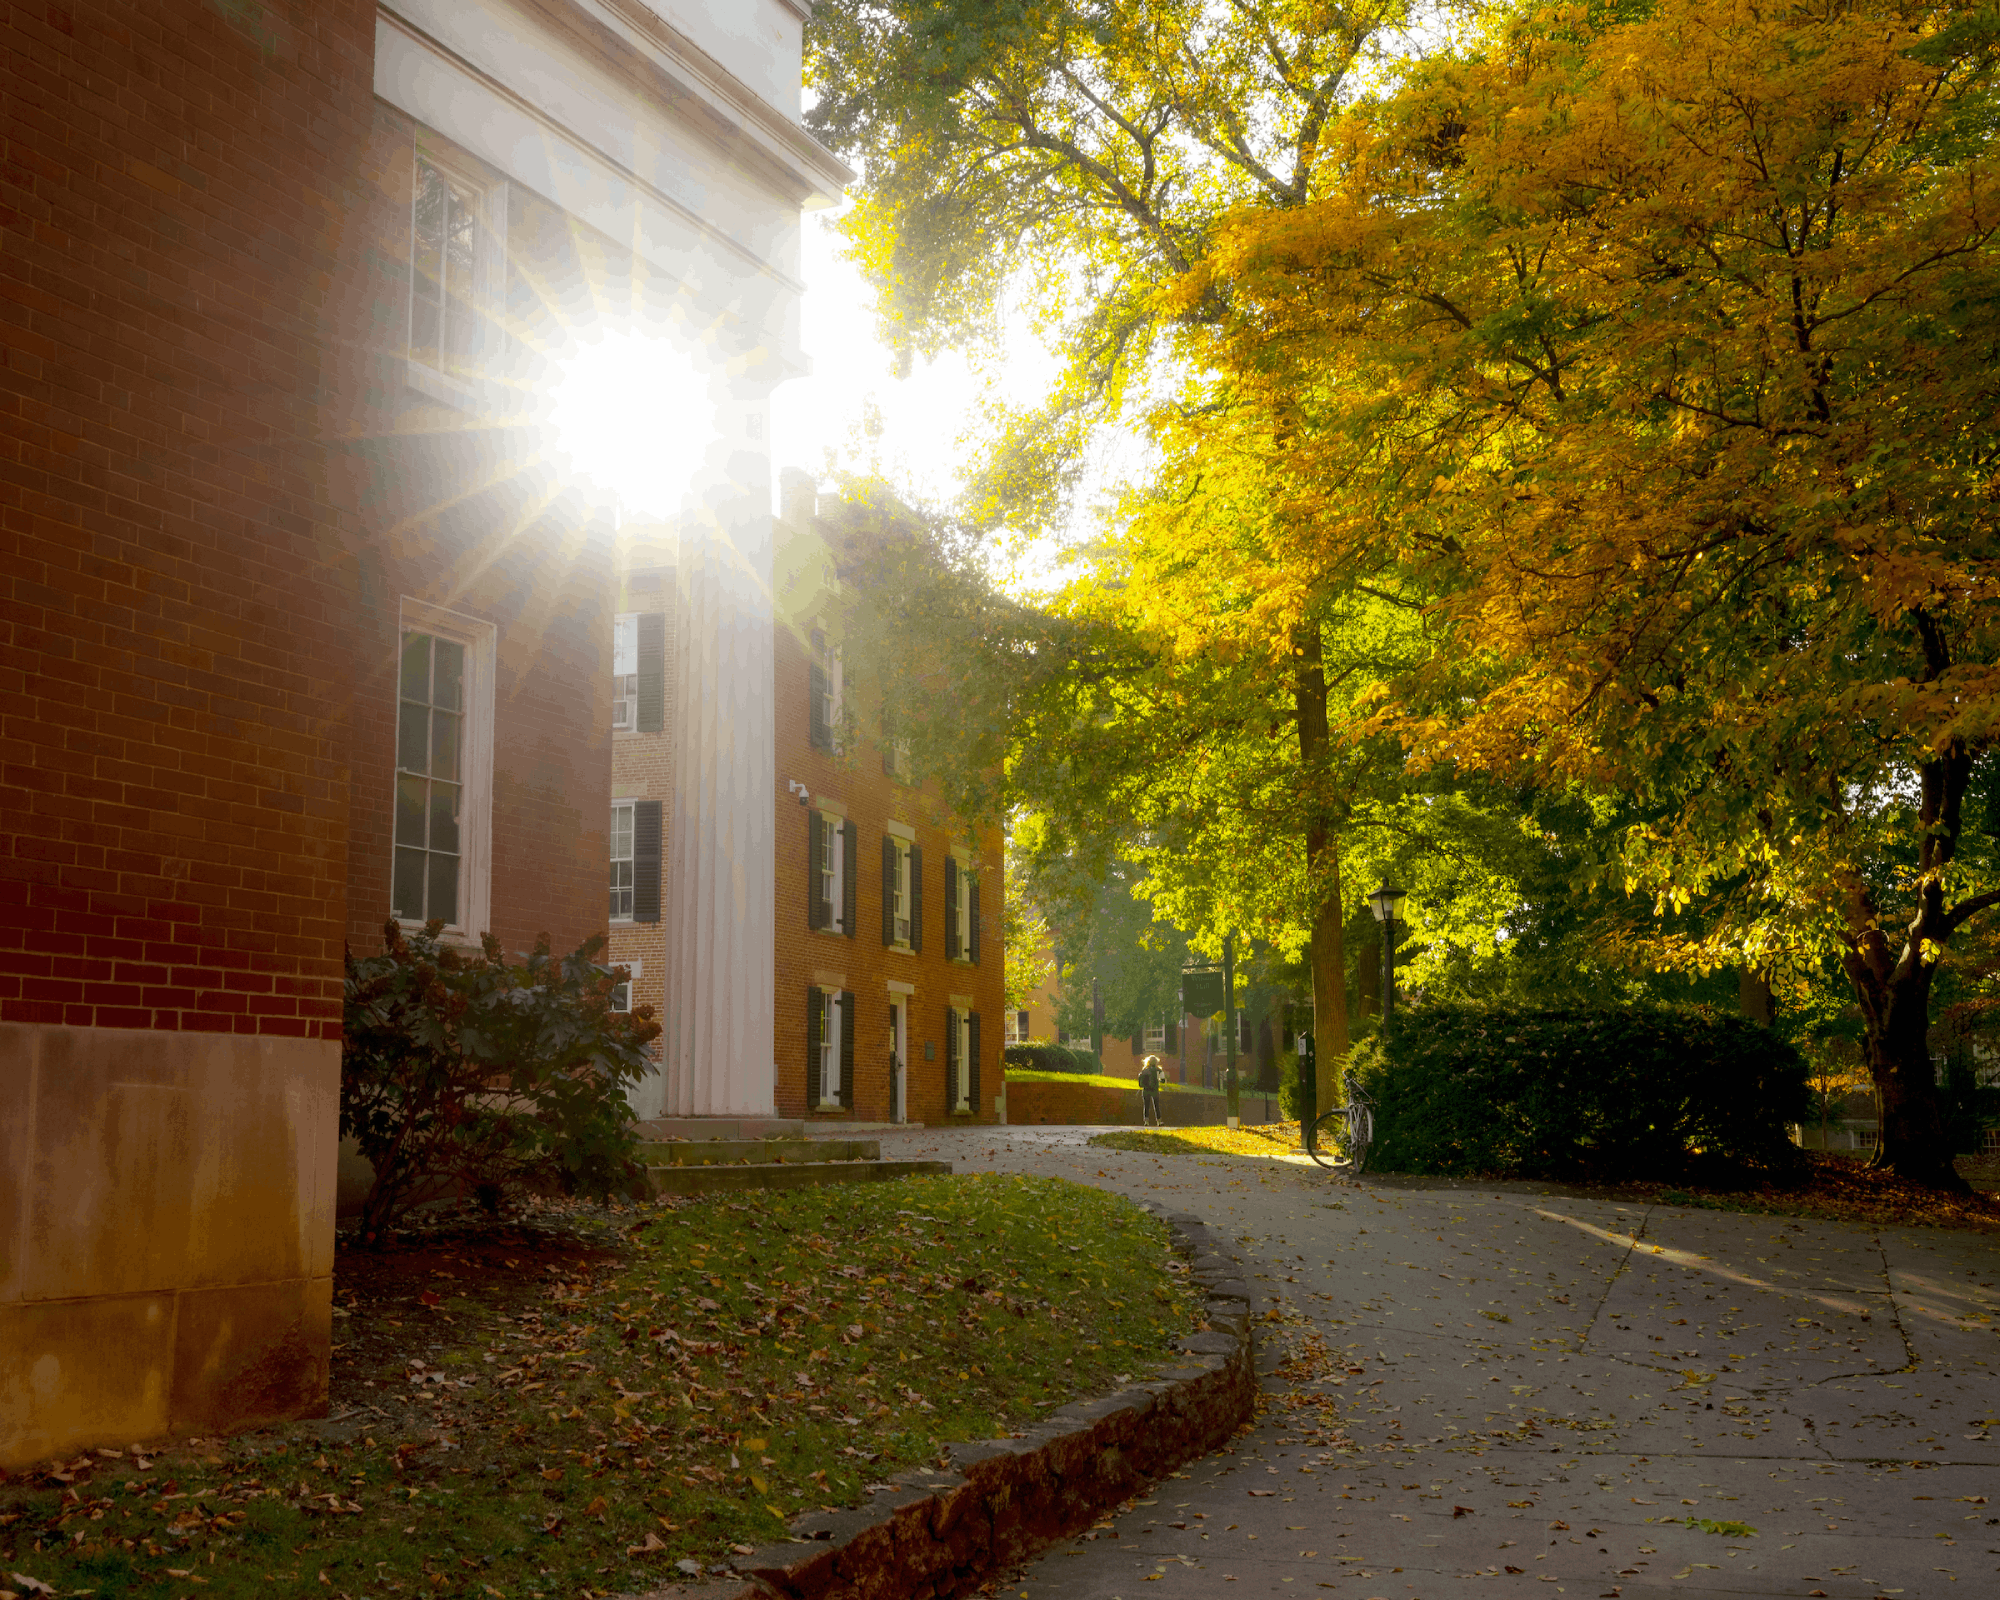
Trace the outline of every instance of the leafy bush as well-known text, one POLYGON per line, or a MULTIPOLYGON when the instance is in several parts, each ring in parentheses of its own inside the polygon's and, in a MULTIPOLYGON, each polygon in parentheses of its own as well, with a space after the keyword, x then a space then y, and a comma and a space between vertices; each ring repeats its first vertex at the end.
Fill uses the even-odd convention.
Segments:
POLYGON ((1805 1063, 1793 1047, 1747 1018, 1692 1008, 1652 1007, 1578 1011, 1431 1003, 1394 1018, 1385 1033, 1354 1048, 1348 1070, 1376 1104, 1371 1168, 1414 1173, 1550 1176, 1665 1177, 1683 1173, 1697 1158, 1772 1168, 1799 1160, 1785 1130, 1811 1108, 1805 1063))
POLYGON ((1005 1064, 1011 1068, 1029 1071, 1094 1075, 1103 1073, 1101 1062, 1094 1053, 1051 1044, 1022 1043, 1005 1045, 1003 1056, 1005 1064))
POLYGON ((360 1218, 363 1237, 376 1239, 415 1204, 448 1194, 473 1195, 492 1210, 511 1192, 545 1182, 599 1197, 633 1185, 639 1177, 626 1088, 652 1067, 644 1047, 661 1032, 648 1006, 622 1014, 609 1008, 616 977, 594 961, 606 939, 596 934, 568 957, 552 958, 546 935, 522 961, 509 963, 489 933, 478 956, 465 956, 439 943, 440 922, 408 936, 393 922, 385 926, 383 955, 346 960, 340 1124, 375 1170, 360 1218))

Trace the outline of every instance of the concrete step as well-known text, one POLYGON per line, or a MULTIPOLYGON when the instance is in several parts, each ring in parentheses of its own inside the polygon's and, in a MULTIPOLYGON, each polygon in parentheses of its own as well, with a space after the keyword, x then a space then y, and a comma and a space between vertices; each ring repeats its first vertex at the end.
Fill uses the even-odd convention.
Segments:
POLYGON ((638 1122, 635 1129, 644 1140, 691 1140, 785 1138, 803 1138, 806 1125, 802 1119, 709 1117, 663 1118, 638 1122))
POLYGON ((688 1140, 846 1137, 852 1134, 907 1129, 922 1129, 923 1123, 882 1123, 854 1121, 836 1118, 814 1119, 704 1117, 662 1118, 640 1121, 634 1126, 641 1140, 688 1140))
POLYGON ((638 1146, 638 1160, 646 1166, 693 1166, 744 1163, 801 1163, 879 1159, 879 1140, 731 1139, 673 1141, 646 1141, 638 1146))
POLYGON ((949 1162, 924 1160, 848 1161, 711 1166, 657 1165, 646 1168, 651 1192, 662 1195, 692 1195, 752 1189, 788 1189, 827 1184, 863 1183, 917 1176, 950 1175, 954 1169, 949 1162))

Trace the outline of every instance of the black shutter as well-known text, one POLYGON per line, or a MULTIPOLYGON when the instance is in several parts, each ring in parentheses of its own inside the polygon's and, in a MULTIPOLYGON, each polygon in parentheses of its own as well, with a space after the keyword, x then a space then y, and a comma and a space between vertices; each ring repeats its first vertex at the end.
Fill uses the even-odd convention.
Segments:
POLYGON ((948 959, 957 959, 961 954, 958 917, 960 889, 958 864, 955 858, 948 857, 946 864, 946 954, 948 959))
POLYGON ((856 938, 857 922, 859 862, 859 826, 850 820, 841 825, 841 864, 843 888, 842 930, 848 938, 856 938))
POLYGON ((945 1098, 944 1111, 947 1116, 956 1111, 958 1095, 958 1064, 959 1044, 958 1013, 956 1008, 947 1008, 945 1067, 945 1098))
POLYGON ((1023 1010, 1018 1013, 1016 1033, 1019 1039, 1025 1043, 1029 1035, 1030 1027, 1030 1012, 1023 1010))
POLYGON ((978 964, 980 951, 980 891, 976 873, 968 871, 966 875, 966 891, 969 895, 969 942, 968 957, 974 964, 978 964))
POLYGON ((968 1014, 968 1103, 975 1117, 981 1113, 982 1105, 980 1094, 980 1019, 978 1013, 974 1012, 968 1014))
POLYGON ((840 996, 840 1101, 844 1108, 852 1111, 854 1104, 854 1081, 855 1077, 854 1026, 855 998, 852 992, 843 992, 840 996))
POLYGON ((824 1032, 824 994, 816 987, 809 987, 807 992, 806 1021, 806 1086, 808 1111, 815 1110, 823 1097, 821 1044, 824 1032))
POLYGON ((633 835, 633 918, 634 922, 657 923, 661 920, 663 835, 662 802, 643 800, 634 802, 633 835))
POLYGON ((825 698, 827 691, 827 677, 825 671, 815 662, 809 668, 809 691, 810 743, 815 748, 825 750, 831 748, 831 735, 825 714, 825 698))
POLYGON ((1130 1036, 1130 1046, 1135 1056, 1142 1055, 1144 1051, 1143 1029, 1130 1036))
POLYGON ((658 733, 664 731, 665 691, 665 613, 640 613, 636 620, 637 672, 637 731, 658 733))
POLYGON ((1166 1054, 1175 1055, 1179 1054, 1179 1020, 1170 1016, 1166 1021, 1164 1032, 1164 1049, 1166 1054))
POLYGON ((910 942, 912 951, 921 954, 923 946, 923 889, 922 856, 920 848, 913 843, 909 846, 910 914, 911 931, 910 942))
POLYGON ((808 868, 807 887, 809 928, 817 929, 826 927, 830 908, 822 891, 824 852, 828 847, 827 835, 830 829, 830 820, 821 812, 814 810, 808 812, 808 868))
POLYGON ((882 941, 885 946, 893 944, 895 939, 895 893, 898 859, 897 842, 893 836, 885 835, 883 841, 882 919, 882 941))

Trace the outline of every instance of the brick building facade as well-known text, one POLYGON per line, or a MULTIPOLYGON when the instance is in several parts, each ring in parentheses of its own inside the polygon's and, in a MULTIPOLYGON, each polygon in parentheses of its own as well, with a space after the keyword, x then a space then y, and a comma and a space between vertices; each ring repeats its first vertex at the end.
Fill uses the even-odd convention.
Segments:
POLYGON ((635 0, 403 0, 272 0, 250 7, 195 0, 0 0, 0 1003, 0 1466, 178 1431, 213 1432, 322 1405, 327 1374, 343 946, 374 947, 391 913, 524 947, 543 931, 565 946, 604 928, 615 596, 613 519, 561 469, 547 429, 550 362, 581 329, 641 326, 715 372, 716 429, 751 501, 770 492, 760 440, 769 387, 803 365, 796 346, 799 207, 834 197, 845 171, 798 130, 801 0, 652 8, 635 0))
MULTIPOLYGON (((970 830, 946 812, 935 784, 912 783, 895 752, 884 747, 879 706, 863 705, 841 672, 843 620, 858 597, 841 586, 842 542, 852 534, 835 507, 818 516, 809 482, 793 474, 775 539, 774 755, 779 786, 775 819, 773 1102, 779 1116, 826 1123, 993 1122, 1003 1113, 1002 840, 998 829, 970 830)), ((672 679, 682 623, 671 528, 626 529, 620 624, 631 640, 630 675, 619 674, 613 775, 612 959, 633 972, 633 1004, 673 1005, 660 917, 677 758, 673 685, 653 690, 655 673, 672 679)), ((641 1114, 657 1114, 658 1104, 641 1091, 641 1114)))

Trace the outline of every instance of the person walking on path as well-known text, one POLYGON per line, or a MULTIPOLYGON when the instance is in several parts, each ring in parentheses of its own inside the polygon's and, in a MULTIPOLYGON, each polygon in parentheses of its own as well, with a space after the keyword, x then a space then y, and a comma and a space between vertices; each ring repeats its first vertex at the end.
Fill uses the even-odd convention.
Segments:
POLYGON ((1142 1121, 1149 1126, 1162 1125, 1159 1097, 1163 1077, 1161 1058, 1156 1055, 1147 1055, 1143 1060, 1138 1080, 1142 1098, 1142 1121))

